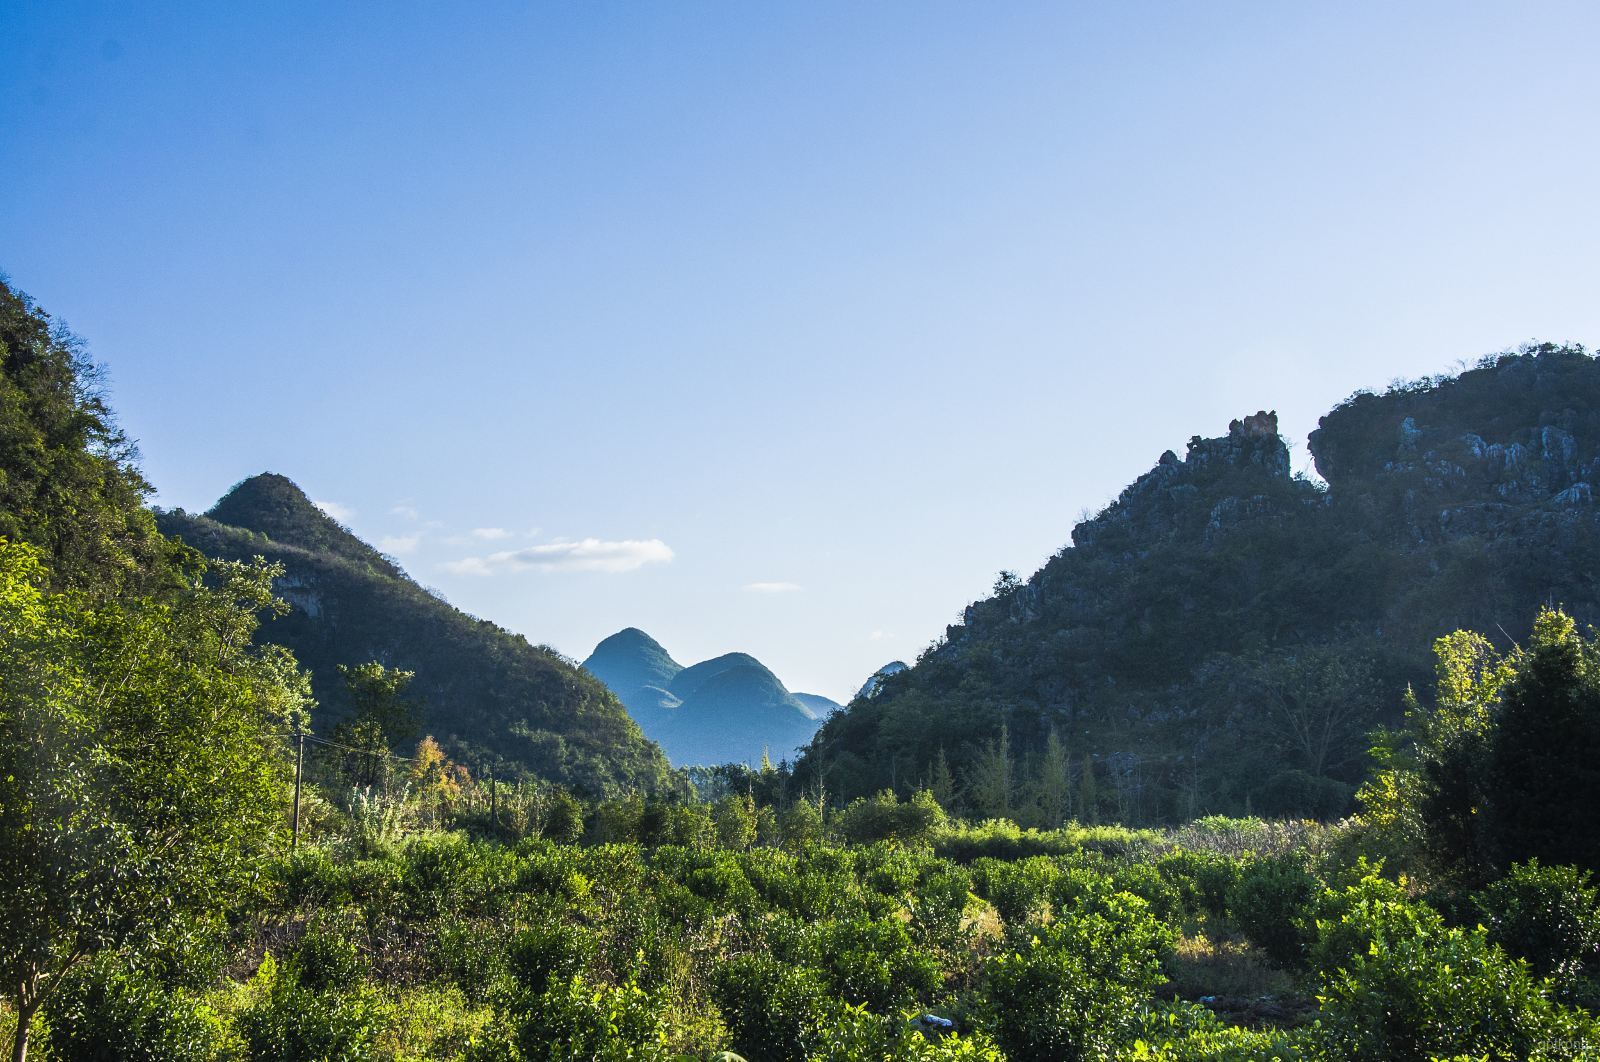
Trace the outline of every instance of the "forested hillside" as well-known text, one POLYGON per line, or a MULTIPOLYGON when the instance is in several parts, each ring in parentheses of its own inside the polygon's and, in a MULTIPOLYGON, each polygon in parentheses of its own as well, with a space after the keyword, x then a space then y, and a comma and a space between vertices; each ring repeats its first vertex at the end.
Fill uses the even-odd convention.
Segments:
POLYGON ((292 610, 263 628, 260 637, 288 647, 310 672, 322 715, 330 723, 350 714, 349 694, 337 668, 373 661, 416 673, 407 693, 417 710, 417 734, 432 734, 453 757, 476 767, 497 765, 501 773, 525 771, 539 778, 596 793, 634 787, 654 788, 664 783, 668 766, 658 747, 646 740, 615 697, 597 680, 547 647, 536 646, 488 621, 467 616, 417 585, 397 566, 317 509, 299 488, 282 475, 261 474, 236 485, 205 517, 174 511, 159 515, 160 530, 212 557, 244 560, 259 555, 283 564, 285 572, 275 586, 292 610))
POLYGON ((1488 359, 1469 372, 1351 398, 1324 417, 1309 443, 1324 484, 1294 476, 1273 413, 1236 420, 1223 437, 1191 440, 1183 458, 1169 451, 1104 511, 1073 529, 1071 542, 1026 581, 1007 574, 908 671, 882 680, 877 696, 858 699, 820 731, 800 766, 800 778, 845 796, 930 783, 967 811, 1043 822, 1060 814, 1165 822, 1208 812, 1335 815, 1347 811, 1373 727, 1399 717, 1399 691, 1427 677, 1432 640, 1459 627, 1486 632, 1504 646, 1541 603, 1562 603, 1582 620, 1600 616, 1600 524, 1591 489, 1600 473, 1600 366, 1581 349, 1546 345, 1488 359))

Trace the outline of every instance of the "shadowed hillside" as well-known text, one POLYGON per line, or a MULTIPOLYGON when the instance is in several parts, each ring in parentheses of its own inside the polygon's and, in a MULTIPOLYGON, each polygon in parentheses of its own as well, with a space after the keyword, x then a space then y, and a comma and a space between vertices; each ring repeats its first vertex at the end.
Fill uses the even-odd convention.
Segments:
POLYGON ((203 518, 176 511, 159 515, 160 528, 210 556, 239 559, 260 555, 282 562, 288 571, 276 589, 294 608, 289 616, 263 626, 261 637, 288 646, 311 672, 324 721, 347 712, 347 696, 335 666, 372 660, 417 672, 409 693, 422 710, 422 727, 468 764, 495 763, 585 790, 602 791, 627 786, 655 787, 665 779, 666 763, 659 749, 647 741, 604 685, 552 650, 463 613, 419 587, 394 564, 316 508, 290 480, 265 473, 238 484, 203 518))
POLYGON ((1508 637, 1544 602, 1563 603, 1581 619, 1600 617, 1600 526, 1592 490, 1600 475, 1600 366, 1579 348, 1544 346, 1486 360, 1470 372, 1354 397, 1324 417, 1309 443, 1326 486, 1292 475, 1287 449, 1270 412, 1235 421, 1221 438, 1192 438, 1183 458, 1169 451, 1105 510, 1072 530, 1072 541, 1026 581, 1007 576, 909 670, 886 678, 823 728, 799 767, 802 780, 825 774, 828 790, 845 797, 932 779, 948 763, 957 805, 970 812, 1046 819, 1044 793, 1068 792, 1070 814, 1150 822, 1216 811, 1333 815, 1343 812, 1364 768, 1370 730, 1397 718, 1404 686, 1429 679, 1431 640, 1461 627, 1508 637), (1042 749, 1053 731, 1060 747, 1048 764, 1042 749))

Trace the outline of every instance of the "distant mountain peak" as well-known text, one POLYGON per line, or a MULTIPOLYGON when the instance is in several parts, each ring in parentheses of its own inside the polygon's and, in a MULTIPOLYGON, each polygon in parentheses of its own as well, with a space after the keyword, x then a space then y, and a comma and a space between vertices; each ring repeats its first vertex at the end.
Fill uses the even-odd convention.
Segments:
POLYGON ((659 742, 676 764, 755 762, 764 746, 778 756, 786 756, 809 740, 821 720, 840 707, 828 698, 792 693, 772 671, 749 653, 732 652, 683 668, 656 641, 639 628, 628 627, 604 639, 582 665, 616 694, 647 735, 659 742))
POLYGON ((260 534, 280 544, 318 552, 331 553, 353 562, 371 566, 387 574, 399 577, 405 575, 398 566, 360 539, 316 505, 304 491, 288 477, 272 472, 263 472, 236 483, 205 515, 218 523, 260 534))
POLYGON ((627 627, 604 639, 596 646, 594 653, 599 655, 603 651, 612 651, 622 649, 637 649, 641 648, 665 653, 666 651, 662 645, 645 631, 635 627, 627 627))

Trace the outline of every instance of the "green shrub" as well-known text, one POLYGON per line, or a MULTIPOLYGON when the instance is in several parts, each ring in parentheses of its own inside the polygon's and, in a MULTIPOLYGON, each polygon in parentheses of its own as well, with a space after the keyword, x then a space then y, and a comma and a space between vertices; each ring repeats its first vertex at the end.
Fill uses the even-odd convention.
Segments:
POLYGON ((1238 879, 1240 868, 1236 861, 1212 852, 1178 849, 1162 857, 1156 864, 1157 871, 1177 889, 1182 908, 1188 915, 1216 918, 1225 916, 1228 896, 1238 879))
POLYGON ((807 1062, 834 1025, 841 1006, 829 997, 821 979, 814 971, 782 962, 767 954, 739 956, 723 964, 716 972, 713 989, 715 999, 729 1027, 734 1051, 762 1062, 807 1062))
POLYGON ((656 1007, 642 989, 632 982, 616 987, 590 984, 581 975, 555 981, 520 1015, 516 1041, 526 1059, 581 1059, 587 1062, 666 1062, 673 1057, 667 1046, 667 1032, 656 1007))
POLYGON ((1474 900, 1492 941, 1514 956, 1527 960, 1536 975, 1553 978, 1566 990, 1587 972, 1600 971, 1600 892, 1592 885, 1589 874, 1575 867, 1543 866, 1534 860, 1513 867, 1508 876, 1484 889, 1474 900))
POLYGON ((973 877, 978 893, 994 907, 1009 931, 1019 931, 1039 918, 1050 895, 1051 887, 1060 872, 1055 863, 1048 859, 1037 857, 1015 862, 1005 862, 985 857, 976 861, 973 866, 973 877))
POLYGON ((1315 926, 1310 914, 1312 902, 1322 890, 1321 883, 1295 857, 1272 857, 1255 860, 1245 865, 1228 897, 1229 915, 1247 937, 1271 958, 1285 967, 1300 968, 1305 964, 1307 950, 1315 938, 1315 926))
POLYGON ((1061 912, 1057 922, 1039 927, 1028 941, 990 961, 986 991, 986 1007, 994 1036, 1012 1062, 1061 1062, 1109 1058, 1135 1029, 1153 991, 1162 983, 1161 956, 1172 944, 1172 932, 1152 917, 1144 900, 1120 893, 1088 899, 1079 907, 1061 912))
POLYGON ((1461 1057, 1524 1060, 1591 1059, 1600 1031, 1592 1018, 1549 1001, 1524 966, 1493 947, 1482 930, 1449 929, 1375 944, 1325 979, 1322 994, 1322 1044, 1332 1057, 1351 1062, 1427 1062, 1432 1059, 1461 1057))
POLYGON ((824 972, 830 991, 850 1003, 862 1005, 877 1013, 888 1013, 927 998, 940 984, 940 972, 936 961, 915 947, 904 924, 897 920, 877 921, 858 919, 825 924, 815 931, 812 942, 816 965, 824 972))
POLYGON ((470 923, 445 925, 434 934, 430 942, 430 953, 435 969, 459 989, 470 1003, 483 1004, 499 993, 509 972, 508 943, 498 929, 470 923))
POLYGON ((1137 1039, 1117 1053, 1118 1062, 1275 1062, 1332 1062, 1319 1053, 1302 1032, 1273 1029, 1246 1029, 1224 1024, 1207 1008, 1194 1004, 1179 1004, 1147 1017, 1137 1039))
POLYGON ((65 982, 51 1003, 48 1044, 51 1057, 92 1062, 182 1062, 215 1059, 221 1052, 223 1030, 218 1017, 197 1000, 107 958, 65 982))
POLYGON ((1427 905, 1410 901, 1401 885, 1369 872, 1352 885, 1340 890, 1328 890, 1315 902, 1316 939, 1308 951, 1309 966, 1327 977, 1348 966, 1359 956, 1371 954, 1377 949, 1391 948, 1406 940, 1423 939, 1436 934, 1443 928, 1443 919, 1427 905))
POLYGON ((526 992, 537 995, 546 991, 551 985, 568 980, 585 972, 593 961, 596 951, 596 943, 591 933, 584 928, 562 921, 557 913, 551 911, 547 917, 539 920, 513 937, 508 951, 507 964, 512 975, 526 992))
POLYGON ((347 991, 360 983, 365 973, 365 963, 347 927, 331 916, 319 915, 308 924, 304 935, 285 968, 285 974, 301 986, 314 992, 347 991))
POLYGON ((363 996, 315 992, 299 984, 289 969, 279 969, 268 955, 252 982, 258 998, 238 1016, 237 1027, 252 1062, 364 1062, 375 1057, 374 1045, 375 1033, 372 1010, 363 996))

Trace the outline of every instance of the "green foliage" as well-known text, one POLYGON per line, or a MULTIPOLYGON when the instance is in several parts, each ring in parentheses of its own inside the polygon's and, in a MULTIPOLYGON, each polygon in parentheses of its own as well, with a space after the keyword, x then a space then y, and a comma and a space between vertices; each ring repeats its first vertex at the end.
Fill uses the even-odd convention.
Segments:
POLYGON ((1224 1024, 1204 1007, 1190 1005, 1164 1009, 1146 1020, 1136 1040, 1116 1054, 1119 1062, 1311 1062, 1328 1062, 1303 1033, 1274 1029, 1247 1029, 1224 1024))
POLYGON ((1239 878, 1240 863, 1216 853, 1179 848, 1165 855, 1155 864, 1157 872, 1175 888, 1181 909, 1188 915, 1220 918, 1226 914, 1227 901, 1239 878))
POLYGON ((530 925, 513 939, 509 953, 509 968, 519 985, 535 995, 543 993, 552 985, 564 982, 583 973, 593 961, 597 949, 591 934, 580 927, 553 918, 543 922, 530 925))
POLYGON ((747 955, 725 962, 715 971, 714 996, 730 1029, 732 1049, 740 1054, 768 1062, 802 1062, 814 1056, 814 1050, 826 1037, 840 1006, 831 1003, 821 978, 811 970, 786 964, 766 955, 747 955))
POLYGON ((1600 805, 1600 635, 1581 638, 1572 619, 1562 612, 1545 610, 1536 619, 1531 640, 1503 694, 1489 746, 1489 834, 1498 867, 1528 858, 1600 872, 1600 819, 1594 812, 1600 805))
POLYGON ((52 1001, 52 1020, 47 1041, 51 1057, 89 1062, 208 1062, 223 1053, 226 1036, 221 1018, 201 1002, 109 957, 75 974, 62 984, 60 993, 52 1001))
POLYGON ((1450 929, 1373 942, 1366 953, 1353 955, 1348 964, 1326 977, 1322 994, 1323 1042, 1331 1056, 1353 1062, 1415 1062, 1464 1056, 1512 1060, 1587 1059, 1600 1034, 1593 1019, 1550 1002, 1526 968, 1490 945, 1485 932, 1450 929))
POLYGON ((257 610, 271 607, 271 567, 219 566, 216 590, 192 584, 174 606, 143 601, 91 606, 80 595, 44 593, 36 554, 29 547, 0 543, 0 877, 0 981, 26 1019, 65 970, 100 951, 145 945, 183 917, 237 901, 247 891, 257 859, 280 829, 287 765, 280 735, 305 710, 305 679, 281 650, 249 648, 257 610))
POLYGON ((1019 948, 999 955, 989 963, 987 999, 995 1039, 1012 1062, 1070 1062, 1081 1059, 1110 1059, 1136 1028, 1142 1010, 1163 980, 1159 954, 1172 943, 1171 930, 1153 919, 1143 901, 1123 893, 1107 894, 1091 898, 1075 909, 1062 912, 1059 921, 1040 927, 1019 948))
POLYGON ((1256 860, 1245 865, 1228 895, 1228 912, 1242 931, 1273 960, 1286 967, 1298 968, 1305 962, 1307 949, 1315 938, 1315 927, 1309 916, 1313 901, 1320 891, 1320 883, 1298 859, 1291 857, 1270 857, 1256 860))
POLYGON ((364 979, 365 966, 357 945, 347 927, 337 925, 331 917, 319 916, 308 925, 291 961, 284 968, 284 974, 301 986, 314 992, 339 992, 353 990, 364 979))
POLYGON ((831 922, 817 928, 811 942, 814 965, 823 971, 831 994, 880 1014, 889 1014, 927 999, 940 984, 940 971, 933 957, 915 947, 905 925, 897 920, 850 919, 831 922))
POLYGON ((909 845, 925 844, 944 822, 946 816, 929 791, 920 789, 907 801, 901 802, 892 790, 885 789, 871 797, 856 800, 841 813, 836 822, 836 827, 841 837, 854 844, 869 844, 875 841, 890 840, 909 845))
POLYGON ((1546 609, 1538 615, 1528 646, 1504 657, 1479 635, 1461 631, 1437 641, 1437 692, 1431 709, 1411 700, 1409 731, 1388 734, 1378 749, 1379 769, 1359 794, 1377 842, 1399 859, 1420 850, 1422 869, 1440 877, 1477 885, 1496 877, 1514 863, 1530 859, 1600 870, 1600 829, 1591 810, 1600 799, 1600 636, 1582 637, 1566 613, 1546 609))
POLYGON ((590 984, 580 975, 553 982, 522 1014, 516 1039, 525 1059, 568 1058, 607 1062, 666 1062, 673 1056, 667 1046, 667 1034, 657 1010, 643 990, 631 982, 615 987, 590 984))
POLYGON ((1600 974, 1600 894, 1587 872, 1571 867, 1544 867, 1535 860, 1514 866, 1505 878, 1492 884, 1473 899, 1491 940, 1512 956, 1526 960, 1537 977, 1550 977, 1569 990, 1577 979, 1587 973, 1600 974))
POLYGON ((133 465, 134 447, 117 426, 101 389, 97 370, 76 338, 0 277, 0 539, 33 545, 45 566, 41 576, 52 589, 75 589, 98 597, 147 593, 170 588, 186 554, 160 535, 144 502, 151 488, 133 465))
POLYGON ((279 968, 269 954, 257 972, 251 986, 258 998, 239 1015, 237 1024, 252 1062, 364 1062, 375 1057, 373 1020, 375 1016, 367 998, 318 992, 300 984, 291 971, 279 968))

